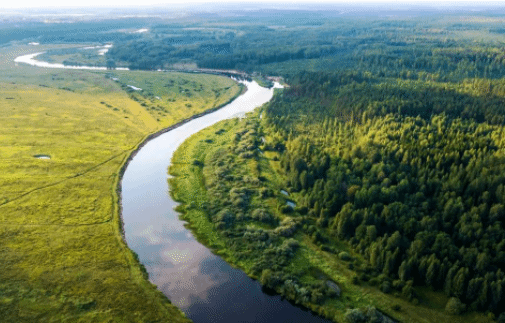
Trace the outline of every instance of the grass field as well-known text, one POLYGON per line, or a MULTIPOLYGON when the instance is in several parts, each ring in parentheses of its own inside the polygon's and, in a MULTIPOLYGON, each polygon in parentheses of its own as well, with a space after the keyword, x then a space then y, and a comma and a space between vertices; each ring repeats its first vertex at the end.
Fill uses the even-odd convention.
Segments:
POLYGON ((134 254, 127 247, 122 238, 117 193, 120 169, 131 152, 146 136, 180 120, 228 101, 238 94, 242 89, 231 80, 217 76, 138 72, 120 75, 141 84, 152 83, 146 89, 164 97, 171 96, 155 86, 171 80, 190 93, 195 84, 202 84, 202 93, 220 92, 220 96, 183 98, 190 106, 181 111, 180 105, 165 104, 165 109, 171 117, 158 121, 146 107, 131 99, 118 82, 112 80, 103 72, 57 70, 14 65, 13 60, 18 55, 35 51, 32 46, 0 48, 0 181, 2 188, 0 196, 0 308, 2 322, 183 322, 188 321, 146 278, 134 254), (38 159, 36 155, 47 155, 51 159, 38 159))
MULTIPOLYGON (((229 262, 245 271, 248 275, 257 278, 252 272, 254 266, 258 261, 256 253, 252 252, 250 257, 245 257, 228 247, 239 242, 235 240, 227 240, 226 234, 216 228, 216 223, 211 221, 205 211, 206 206, 216 204, 211 201, 213 192, 207 188, 220 171, 217 167, 226 167, 228 176, 232 176, 235 180, 232 185, 254 191, 254 186, 248 186, 244 174, 253 178, 263 177, 261 185, 265 185, 274 193, 272 197, 263 200, 253 192, 248 210, 242 216, 247 216, 254 208, 267 206, 270 213, 280 220, 289 217, 279 211, 285 203, 285 198, 279 193, 285 181, 276 170, 279 164, 278 153, 269 151, 250 159, 236 159, 232 166, 224 166, 222 162, 215 162, 216 151, 225 154, 233 150, 232 142, 236 141, 236 134, 245 132, 244 121, 228 120, 219 123, 194 135, 184 142, 174 154, 170 174, 174 176, 170 181, 171 192, 174 198, 182 203, 179 208, 198 240, 211 248, 229 262)), ((415 305, 400 294, 386 294, 368 283, 352 284, 352 277, 356 274, 349 267, 349 262, 340 259, 333 254, 322 250, 308 234, 300 230, 293 236, 301 246, 284 271, 297 277, 302 282, 309 283, 321 277, 337 282, 342 290, 342 297, 327 300, 321 305, 306 304, 316 312, 322 313, 337 322, 345 322, 344 315, 348 309, 373 305, 401 322, 427 323, 432 322, 461 323, 466 322, 492 322, 491 318, 481 313, 467 313, 461 316, 448 315, 444 310, 448 299, 441 293, 425 288, 415 288, 421 304, 415 305)), ((253 221, 241 222, 237 219, 235 234, 247 228, 273 229, 269 226, 253 221)), ((330 237, 334 241, 330 244, 339 250, 348 252, 355 259, 363 262, 362 256, 353 253, 346 243, 330 237)), ((247 249, 247 242, 243 242, 242 250, 247 249)), ((289 197, 296 201, 296 195, 289 197)), ((251 244, 248 249, 255 249, 251 244)))
POLYGON ((133 73, 129 71, 114 71, 106 74, 112 79, 115 79, 118 84, 128 93, 131 99, 139 103, 162 127, 166 127, 175 123, 187 117, 188 113, 195 114, 224 104, 230 101, 232 97, 229 93, 236 93, 236 84, 230 80, 224 82, 221 78, 201 77, 201 74, 179 73, 168 73, 164 72, 158 73, 156 78, 149 77, 154 73, 143 71, 136 71, 133 73))

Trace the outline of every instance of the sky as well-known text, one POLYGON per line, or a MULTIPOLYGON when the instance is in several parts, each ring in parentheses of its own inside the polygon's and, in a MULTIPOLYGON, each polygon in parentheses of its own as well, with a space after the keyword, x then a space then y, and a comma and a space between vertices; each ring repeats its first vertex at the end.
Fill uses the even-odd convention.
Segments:
MULTIPOLYGON (((196 0, 102 0, 76 0, 72 1, 64 0, 25 0, 7 1, 3 0, 0 9, 15 8, 49 8, 53 7, 64 8, 74 8, 81 7, 85 8, 114 7, 118 8, 132 6, 159 6, 168 7, 172 5, 179 8, 182 5, 195 5, 201 3, 210 3, 214 1, 196 0)), ((436 7, 445 6, 466 6, 464 7, 481 5, 488 6, 505 6, 505 0, 493 0, 489 1, 469 0, 391 0, 356 0, 352 1, 346 0, 321 1, 299 0, 248 0, 247 3, 253 4, 278 3, 294 5, 304 3, 308 4, 312 3, 327 4, 331 3, 340 4, 369 4, 373 5, 384 4, 409 5, 410 4, 436 6, 436 7)), ((242 2, 235 0, 221 0, 217 3, 222 4, 227 2, 234 3, 242 2)))

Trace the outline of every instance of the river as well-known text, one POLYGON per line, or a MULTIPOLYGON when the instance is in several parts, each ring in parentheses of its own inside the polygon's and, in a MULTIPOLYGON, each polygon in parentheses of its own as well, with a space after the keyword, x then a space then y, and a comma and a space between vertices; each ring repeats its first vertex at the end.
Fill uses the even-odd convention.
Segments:
MULTIPOLYGON (((167 172, 173 153, 182 142, 193 134, 219 121, 242 115, 269 101, 272 97, 274 90, 261 87, 255 82, 242 81, 247 87, 247 91, 232 102, 219 110, 188 122, 147 142, 128 163, 121 184, 121 194, 122 216, 126 242, 130 248, 138 254, 140 262, 145 266, 151 281, 178 307, 191 319, 196 323, 229 322, 253 322, 257 323, 278 322, 329 322, 292 304, 279 296, 265 293, 258 282, 250 278, 241 270, 234 268, 197 241, 173 208, 178 204, 169 196, 168 177, 167 172)), ((36 53, 17 58, 15 62, 26 62, 34 58, 36 53)), ((71 67, 75 69, 96 69, 91 67, 71 67)), ((52 67, 53 64, 42 62, 44 67, 52 67)), ((275 88, 280 88, 279 84, 275 83, 275 88)))

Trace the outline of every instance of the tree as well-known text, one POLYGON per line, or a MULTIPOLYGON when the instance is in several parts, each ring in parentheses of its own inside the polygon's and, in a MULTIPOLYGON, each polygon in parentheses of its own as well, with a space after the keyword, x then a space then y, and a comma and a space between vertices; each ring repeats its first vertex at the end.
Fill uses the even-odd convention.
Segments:
POLYGON ((353 228, 352 215, 353 210, 352 209, 352 203, 348 203, 343 206, 341 210, 338 214, 336 219, 337 229, 336 227, 337 235, 340 237, 347 237, 354 233, 355 229, 353 228))
POLYGON ((403 260, 398 270, 398 275, 400 279, 401 280, 405 282, 411 279, 411 262, 406 260, 403 260))
POLYGON ((455 275, 452 288, 453 294, 459 298, 462 298, 466 296, 467 286, 467 281, 469 274, 469 269, 465 267, 461 268, 460 268, 456 275, 455 275))
POLYGON ((116 65, 114 60, 110 59, 108 59, 106 63, 106 67, 108 70, 112 70, 116 68, 116 65))
POLYGON ((437 287, 437 283, 440 265, 440 261, 432 254, 429 259, 429 265, 426 274, 426 284, 429 286, 437 287))

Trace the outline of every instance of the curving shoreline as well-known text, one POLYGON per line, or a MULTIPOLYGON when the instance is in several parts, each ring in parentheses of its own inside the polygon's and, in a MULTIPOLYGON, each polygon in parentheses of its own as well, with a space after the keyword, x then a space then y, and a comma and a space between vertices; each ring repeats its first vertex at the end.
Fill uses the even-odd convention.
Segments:
MULTIPOLYGON (((35 53, 19 56, 14 59, 14 63, 22 63, 27 64, 33 66, 47 68, 69 69, 90 70, 107 70, 107 67, 97 66, 74 66, 66 65, 59 63, 51 63, 40 61, 34 58, 46 52, 38 52, 35 53)), ((129 68, 123 68, 119 67, 115 70, 129 70, 129 68)))
MULTIPOLYGON (((124 160, 118 172, 118 181, 116 189, 117 196, 120 202, 122 198, 121 182, 128 165, 131 161, 144 146, 150 141, 193 120, 211 113, 216 111, 227 105, 232 102, 238 97, 243 94, 247 91, 247 86, 242 83, 242 90, 236 95, 226 102, 216 107, 207 110, 180 121, 175 124, 168 127, 162 129, 156 132, 149 134, 142 138, 136 146, 131 149, 129 154, 124 160)), ((123 240, 125 239, 123 227, 122 210, 122 204, 118 202, 119 211, 121 235, 123 236, 123 240)))
MULTIPOLYGON (((132 279, 144 288, 162 308, 168 309, 169 303, 175 305, 195 322, 208 322, 208 317, 215 314, 218 321, 236 321, 247 312, 246 317, 255 317, 255 322, 270 322, 275 318, 292 317, 292 322, 319 322, 320 320, 277 295, 266 295, 258 282, 251 279, 242 271, 232 266, 196 240, 173 209, 176 203, 168 193, 167 169, 172 157, 167 157, 167 151, 174 150, 189 136, 221 120, 239 116, 269 101, 273 95, 273 89, 262 88, 255 82, 239 81, 248 89, 240 93, 227 103, 195 115, 154 133, 147 135, 124 157, 111 188, 114 201, 114 230, 119 247, 130 266, 132 279), (152 161, 161 163, 156 165, 157 171, 152 171, 152 161), (138 186, 146 190, 137 195, 138 186), (138 169, 139 165, 145 168, 138 169)), ((67 67, 62 65, 57 68, 100 70, 106 68, 85 67, 81 66, 67 67)), ((23 62, 36 56, 31 54, 15 61, 23 62)), ((43 67, 54 67, 49 64, 43 67)), ((276 87, 281 87, 277 82, 276 87)))
MULTIPOLYGON (((22 63, 37 67, 50 68, 65 69, 86 70, 115 71, 113 70, 124 71, 130 71, 129 67, 117 67, 110 69, 104 66, 86 66, 82 65, 78 66, 66 65, 59 63, 52 63, 36 60, 35 58, 40 55, 46 53, 45 51, 19 56, 14 59, 14 63, 22 63)), ((172 69, 156 70, 156 72, 170 72, 193 73, 199 73, 216 75, 220 75, 228 77, 235 77, 244 80, 251 80, 251 77, 247 73, 239 71, 233 70, 210 69, 202 68, 197 68, 195 69, 172 69)), ((107 49, 110 47, 100 46, 107 49)))

